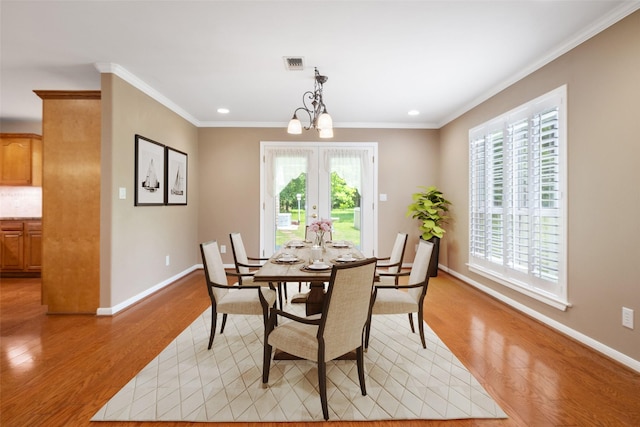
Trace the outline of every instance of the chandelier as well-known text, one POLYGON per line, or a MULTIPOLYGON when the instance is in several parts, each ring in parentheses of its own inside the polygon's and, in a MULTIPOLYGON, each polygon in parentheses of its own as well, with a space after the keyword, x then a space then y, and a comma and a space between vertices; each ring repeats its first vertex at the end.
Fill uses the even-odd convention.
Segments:
POLYGON ((305 131, 314 128, 318 130, 320 138, 329 138, 333 137, 333 130, 332 119, 328 112, 323 100, 323 84, 328 80, 327 76, 320 75, 317 68, 315 68, 315 77, 314 90, 303 93, 303 107, 300 107, 295 110, 293 116, 288 125, 287 132, 290 134, 302 134, 302 124, 297 116, 298 111, 303 111, 309 116, 309 125, 304 127, 305 131))

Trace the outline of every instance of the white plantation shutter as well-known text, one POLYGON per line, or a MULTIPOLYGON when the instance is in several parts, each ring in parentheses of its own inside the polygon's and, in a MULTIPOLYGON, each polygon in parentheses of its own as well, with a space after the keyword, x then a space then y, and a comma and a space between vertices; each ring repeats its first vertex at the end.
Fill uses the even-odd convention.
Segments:
POLYGON ((565 110, 566 87, 562 87, 470 131, 470 216, 469 265, 471 270, 487 276, 510 287, 562 309, 567 307, 566 279, 565 275, 566 249, 565 205, 562 195, 565 184, 565 110))

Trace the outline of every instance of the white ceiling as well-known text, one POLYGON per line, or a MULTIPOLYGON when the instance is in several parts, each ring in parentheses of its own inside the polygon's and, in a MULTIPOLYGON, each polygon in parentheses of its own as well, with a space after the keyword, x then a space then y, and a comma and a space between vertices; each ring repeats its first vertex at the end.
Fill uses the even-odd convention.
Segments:
POLYGON ((337 127, 376 127, 437 128, 639 8, 639 1, 532 0, 528 1, 442 1, 424 0, 402 1, 295 0, 175 1, 55 1, 1 0, 0 5, 0 119, 5 120, 40 120, 42 103, 32 90, 91 90, 100 89, 100 71, 111 70, 165 104, 197 126, 285 126, 294 109, 302 104, 302 93, 313 88, 313 66, 330 78, 324 87, 325 101, 337 127), (306 69, 302 71, 285 70, 284 56, 304 56, 306 69), (226 116, 215 112, 221 106, 231 110, 226 116), (421 111, 416 117, 406 114, 413 109, 421 111))

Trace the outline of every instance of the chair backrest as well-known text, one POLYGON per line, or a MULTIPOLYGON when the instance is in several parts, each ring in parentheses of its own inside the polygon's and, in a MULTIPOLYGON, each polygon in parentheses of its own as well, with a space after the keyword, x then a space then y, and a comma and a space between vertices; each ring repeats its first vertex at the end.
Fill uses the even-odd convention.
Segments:
POLYGON ((357 348, 362 345, 364 327, 368 319, 373 289, 373 283, 375 274, 376 258, 370 258, 349 264, 333 266, 323 308, 322 320, 318 332, 318 336, 324 343, 326 361, 331 360, 357 348))
POLYGON ((240 263, 245 264, 249 264, 248 260, 248 256, 245 249, 242 238, 240 233, 236 232, 230 234, 230 238, 235 265, 237 273, 243 274, 247 274, 251 271, 248 267, 244 267, 237 265, 240 263))
MULTIPOLYGON (((315 240, 316 234, 315 232, 310 230, 310 226, 308 224, 305 228, 305 240, 309 242, 314 242, 315 240)), ((329 232, 325 232, 323 236, 323 240, 327 241, 331 241, 332 239, 332 231, 327 231, 329 232)))
POLYGON ((210 286, 213 283, 221 285, 227 285, 227 280, 223 262, 220 253, 217 241, 213 240, 200 244, 201 253, 203 262, 208 291, 214 305, 219 300, 228 292, 228 290, 210 286))
POLYGON ((389 273, 399 273, 403 259, 407 241, 408 237, 408 233, 398 233, 396 237, 392 251, 390 255, 389 264, 398 264, 397 266, 389 267, 389 273))
POLYGON ((425 294, 429 279, 429 275, 428 274, 431 261, 432 263, 433 243, 420 239, 418 245, 418 249, 415 256, 411 270, 408 282, 409 285, 421 283, 425 286, 408 289, 409 294, 417 301, 419 301, 424 292, 425 294))

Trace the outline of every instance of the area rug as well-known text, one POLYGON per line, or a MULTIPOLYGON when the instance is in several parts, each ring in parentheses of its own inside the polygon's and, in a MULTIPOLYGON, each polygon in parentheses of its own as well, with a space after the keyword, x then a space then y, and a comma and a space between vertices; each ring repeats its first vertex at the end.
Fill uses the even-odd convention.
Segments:
MULTIPOLYGON (((261 316, 229 315, 224 334, 217 332, 212 350, 207 350, 210 321, 209 308, 187 328, 95 414, 91 421, 104 421, 277 422, 323 421, 317 382, 317 367, 313 362, 284 360, 272 361, 269 388, 262 388, 263 329, 261 316)), ((373 317, 370 347, 365 356, 367 396, 361 396, 355 361, 332 361, 327 366, 327 389, 330 421, 351 420, 507 418, 504 412, 425 323, 427 349, 422 348, 418 334, 411 333, 407 315, 377 315, 373 317)), ((293 312, 304 310, 304 304, 288 304, 284 308, 293 312)))

